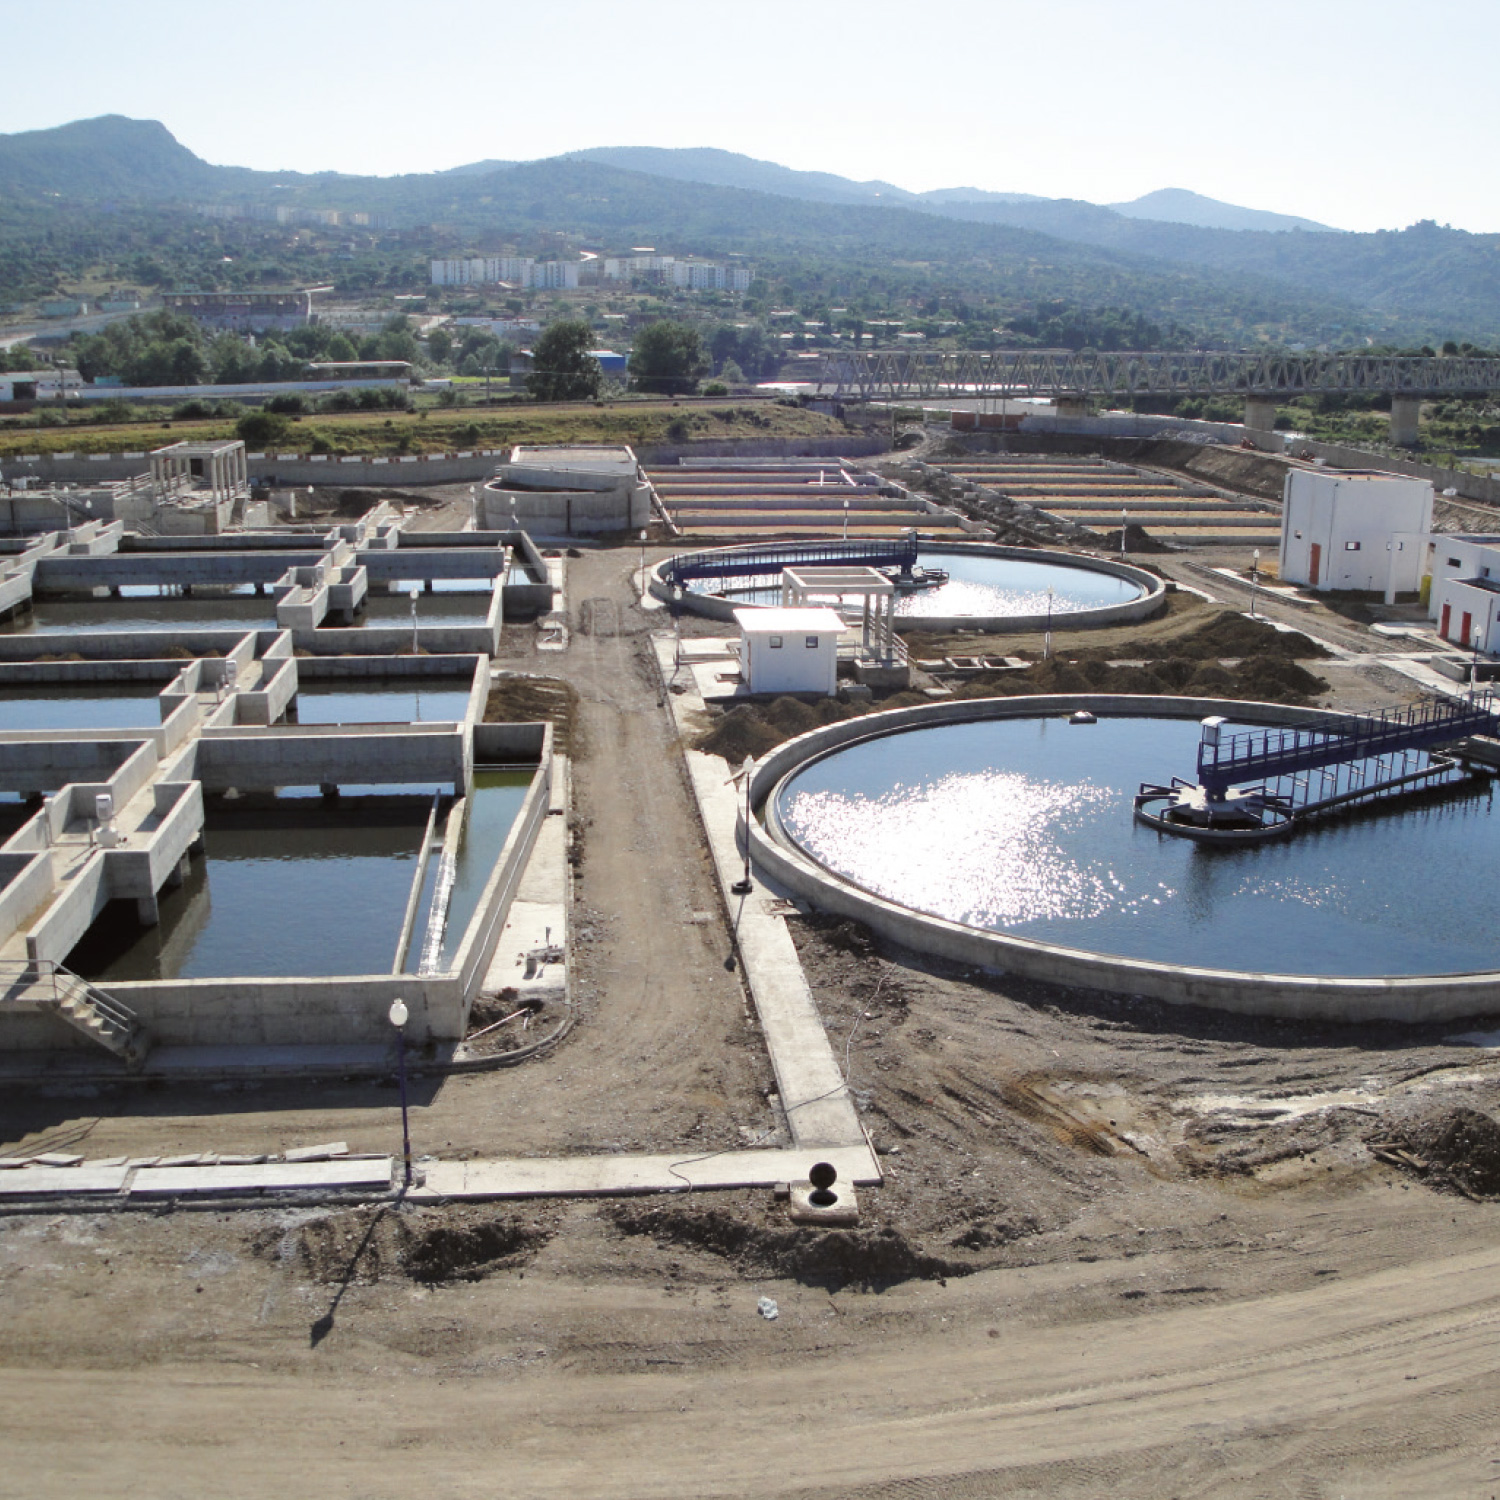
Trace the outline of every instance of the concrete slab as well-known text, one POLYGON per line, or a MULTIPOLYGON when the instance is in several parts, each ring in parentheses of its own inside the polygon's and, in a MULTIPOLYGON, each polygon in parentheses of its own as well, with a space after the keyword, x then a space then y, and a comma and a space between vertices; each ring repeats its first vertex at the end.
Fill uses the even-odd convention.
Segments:
POLYGON ((867 1144, 856 1147, 839 1147, 730 1151, 699 1157, 676 1155, 579 1157, 424 1163, 425 1185, 411 1193, 413 1200, 586 1196, 773 1186, 777 1183, 806 1178, 814 1162, 827 1159, 837 1167, 841 1184, 874 1185, 881 1181, 880 1166, 867 1144))
MULTIPOLYGON (((759 1017, 791 1133, 797 1147, 859 1146, 866 1140, 782 914, 766 907, 767 886, 758 878, 750 896, 736 895, 731 888, 745 872, 737 831, 741 794, 722 758, 685 750, 684 755, 733 929, 737 952, 759 1017)), ((686 715, 703 711, 703 701, 695 690, 667 694, 680 733, 686 739, 691 732, 686 715)), ((664 678, 672 673, 673 638, 661 633, 653 641, 664 678)))
POLYGON ((95 1166, 66 1168, 29 1166, 21 1170, 0 1174, 0 1199, 16 1199, 42 1196, 86 1194, 90 1195, 117 1194, 122 1190, 130 1169, 123 1164, 114 1166, 95 1166))
POLYGON ((136 1170, 128 1191, 131 1197, 162 1197, 198 1194, 230 1194, 244 1192, 332 1191, 345 1190, 387 1191, 392 1185, 392 1158, 387 1156, 368 1160, 254 1164, 238 1166, 150 1167, 136 1170))
POLYGON ((284 1153, 284 1158, 287 1163, 300 1163, 330 1160, 336 1157, 348 1157, 349 1149, 347 1142, 339 1141, 329 1143, 290 1149, 284 1153))

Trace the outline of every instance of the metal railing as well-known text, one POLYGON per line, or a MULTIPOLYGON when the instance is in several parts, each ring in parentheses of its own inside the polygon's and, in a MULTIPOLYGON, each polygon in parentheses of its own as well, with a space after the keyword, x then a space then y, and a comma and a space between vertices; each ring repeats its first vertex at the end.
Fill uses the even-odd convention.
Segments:
POLYGON ((121 1001, 56 961, 37 958, 33 960, 0 960, 0 1001, 23 999, 52 1005, 67 1018, 72 1019, 70 1012, 76 1011, 95 1020, 102 1031, 117 1039, 122 1053, 143 1028, 138 1015, 121 1001))
POLYGON ((678 555, 660 566, 663 579, 669 584, 682 584, 692 579, 707 577, 779 577, 784 568, 827 565, 911 568, 918 559, 918 540, 915 532, 901 539, 865 540, 809 541, 748 548, 722 549, 678 555))
POLYGON ((1494 735, 1500 727, 1492 692, 1464 701, 1429 701, 1404 709, 1387 710, 1377 715, 1332 717, 1296 727, 1252 730, 1211 741, 1206 734, 1198 748, 1198 782, 1213 794, 1250 781, 1267 781, 1336 764, 1377 759, 1406 751, 1437 747, 1473 735, 1494 735))

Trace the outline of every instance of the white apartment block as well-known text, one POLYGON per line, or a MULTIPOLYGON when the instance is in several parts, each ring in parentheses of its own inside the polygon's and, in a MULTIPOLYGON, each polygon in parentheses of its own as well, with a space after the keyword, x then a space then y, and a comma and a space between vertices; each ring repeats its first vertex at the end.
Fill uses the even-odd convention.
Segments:
POLYGON ((679 260, 675 257, 650 254, 605 259, 602 266, 603 279, 607 281, 627 281, 642 277, 657 279, 677 287, 692 290, 728 290, 738 292, 748 291, 752 277, 750 268, 710 262, 679 260))
POLYGON ((566 261, 537 262, 533 258, 500 256, 445 259, 433 259, 430 263, 431 284, 438 286, 461 286, 505 283, 521 287, 552 288, 577 288, 579 263, 566 261))

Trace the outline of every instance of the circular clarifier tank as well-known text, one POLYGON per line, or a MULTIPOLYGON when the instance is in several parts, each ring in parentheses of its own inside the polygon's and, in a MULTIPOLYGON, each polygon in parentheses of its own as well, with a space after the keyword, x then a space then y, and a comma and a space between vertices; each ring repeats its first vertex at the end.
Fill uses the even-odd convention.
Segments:
MULTIPOLYGON (((1049 619, 1058 630, 1145 618, 1161 605, 1164 582, 1144 570, 1110 560, 1036 549, 1010 548, 977 543, 921 546, 910 582, 897 575, 895 614, 903 629, 941 631, 964 628, 997 631, 1035 629, 1049 619)), ((724 606, 775 605, 781 602, 780 562, 768 576, 745 578, 686 577, 682 583, 682 603, 703 613, 722 614, 724 606)), ((776 547, 777 554, 791 554, 784 566, 821 566, 829 561, 819 544, 805 544, 806 563, 797 560, 797 545, 776 547)), ((657 567, 653 592, 666 598, 673 584, 673 558, 657 567)), ((719 549, 724 556, 767 549, 719 549)))
POLYGON ((1181 701, 1177 712, 1160 712, 1165 701, 1092 698, 998 704, 945 706, 946 722, 924 707, 886 715, 815 732, 774 752, 755 779, 770 838, 757 837, 758 852, 786 883, 824 907, 856 915, 909 945, 1041 978, 1266 1013, 1416 1019, 1481 1012, 1500 1004, 1500 934, 1493 922, 1494 804, 1487 778, 1305 827, 1284 841, 1223 849, 1161 834, 1134 820, 1131 801, 1140 784, 1194 774, 1201 716, 1215 711, 1265 721, 1297 710, 1181 701), (1097 723, 1068 723, 1078 706, 1098 710, 1097 723))

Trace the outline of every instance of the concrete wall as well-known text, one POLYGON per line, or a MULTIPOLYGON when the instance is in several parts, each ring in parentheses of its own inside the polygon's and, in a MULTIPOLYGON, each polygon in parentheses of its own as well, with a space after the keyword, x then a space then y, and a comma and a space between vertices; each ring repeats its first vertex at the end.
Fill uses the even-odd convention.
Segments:
MULTIPOLYGON (((477 905, 475 915, 455 955, 454 967, 463 997, 463 1011, 454 1038, 462 1036, 467 1026, 469 1009, 493 957, 511 905, 540 830, 549 813, 552 795, 552 725, 482 726, 523 732, 512 736, 514 741, 534 739, 536 729, 541 731, 540 759, 537 771, 477 905)), ((488 754, 494 752, 497 736, 484 739, 488 754)))
POLYGON ((307 785, 418 783, 453 786, 461 793, 471 782, 470 740, 465 728, 441 724, 402 725, 302 725, 260 729, 236 727, 206 728, 199 733, 191 771, 172 771, 198 778, 209 792, 230 788, 259 789, 307 785))
POLYGON ((545 536, 577 536, 640 529, 651 522, 651 491, 647 485, 632 484, 609 490, 507 490, 487 484, 479 495, 480 524, 490 529, 514 524, 523 530, 545 536))
MULTIPOLYGON (((1500 973, 1402 978, 1347 978, 1247 973, 1115 957, 986 932, 902 908, 840 879, 754 823, 749 831, 755 864, 779 885, 822 909, 863 922, 891 941, 958 962, 1053 983, 1116 992, 1237 1013, 1344 1022, 1395 1021, 1415 1024, 1490 1013, 1500 1007, 1500 973)), ((1159 714, 1197 718, 1220 713, 1248 722, 1298 723, 1327 717, 1319 711, 1217 700, 1103 695, 1052 696, 925 705, 847 721, 803 735, 774 750, 756 768, 751 789, 754 804, 761 808, 787 774, 815 756, 871 733, 988 718, 1068 714, 1082 707, 1099 714, 1159 714)))

